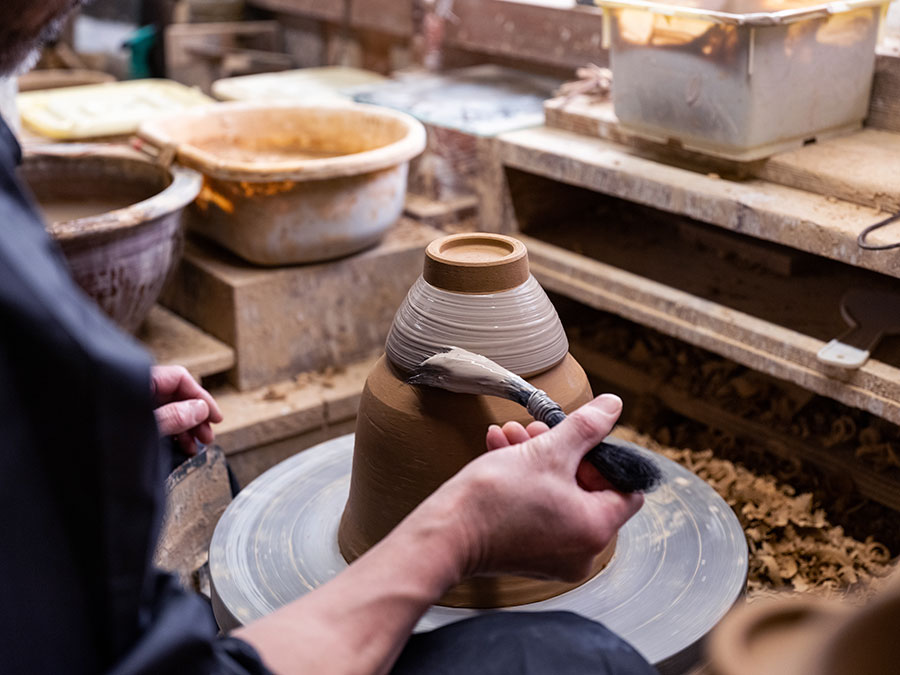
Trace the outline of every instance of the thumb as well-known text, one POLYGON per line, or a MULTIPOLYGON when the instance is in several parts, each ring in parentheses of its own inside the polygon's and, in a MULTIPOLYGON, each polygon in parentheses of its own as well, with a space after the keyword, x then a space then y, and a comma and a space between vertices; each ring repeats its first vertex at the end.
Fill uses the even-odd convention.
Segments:
POLYGON ((622 409, 622 401, 618 396, 611 394, 603 394, 580 408, 567 417, 563 422, 549 432, 535 438, 534 441, 543 441, 542 445, 558 457, 564 457, 568 469, 576 470, 585 453, 603 440, 610 432, 618 419, 622 409))
POLYGON ((176 435, 191 429, 206 421, 209 416, 209 406, 205 401, 198 399, 192 399, 170 403, 156 409, 155 414, 160 433, 164 435, 176 435))

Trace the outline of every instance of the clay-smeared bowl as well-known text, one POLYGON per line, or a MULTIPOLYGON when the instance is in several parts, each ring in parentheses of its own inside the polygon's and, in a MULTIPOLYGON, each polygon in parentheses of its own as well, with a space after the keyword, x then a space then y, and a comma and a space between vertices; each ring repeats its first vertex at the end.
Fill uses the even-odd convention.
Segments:
POLYGON ((192 170, 178 167, 166 169, 131 151, 89 145, 44 146, 26 155, 21 168, 21 175, 33 192, 44 215, 47 229, 62 248, 74 279, 116 323, 129 332, 136 330, 157 300, 169 273, 179 258, 183 239, 182 214, 185 206, 194 200, 201 187, 201 177, 192 170))
MULTIPOLYGON (((444 346, 455 345, 484 355, 522 376, 547 393, 569 413, 593 397, 585 372, 568 352, 568 343, 557 314, 545 293, 530 274, 524 244, 512 238, 494 234, 460 234, 442 238, 428 245, 424 272, 397 313, 387 343, 386 356, 379 360, 367 379, 358 412, 350 492, 339 530, 339 549, 350 562, 380 540, 416 506, 467 463, 484 452, 487 426, 513 420, 526 424, 532 420, 521 406, 501 398, 458 394, 406 384, 405 379, 414 365, 444 346)), ((579 585, 506 576, 467 580, 447 593, 440 604, 464 607, 494 607, 516 605, 546 599, 579 585)), ((611 559, 613 544, 595 559, 595 573, 611 559)))
POLYGON ((407 115, 384 108, 348 103, 320 105, 226 103, 143 124, 138 133, 144 140, 204 174, 204 186, 189 219, 189 227, 251 262, 263 265, 282 265, 327 260, 355 253, 377 243, 400 215, 404 206, 409 161, 425 148, 425 130, 419 122, 407 115))

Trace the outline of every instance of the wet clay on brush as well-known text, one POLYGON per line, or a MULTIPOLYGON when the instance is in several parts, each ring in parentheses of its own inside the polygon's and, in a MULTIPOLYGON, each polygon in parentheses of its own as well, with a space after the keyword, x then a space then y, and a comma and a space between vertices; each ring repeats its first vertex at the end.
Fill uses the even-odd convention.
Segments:
POLYGON ((386 353, 392 364, 406 372, 410 372, 427 358, 446 347, 455 346, 481 354, 516 374, 527 376, 547 369, 560 362, 568 350, 568 342, 561 324, 549 299, 532 275, 524 284, 510 290, 488 294, 463 294, 450 292, 437 288, 419 277, 396 315, 386 346, 386 353))

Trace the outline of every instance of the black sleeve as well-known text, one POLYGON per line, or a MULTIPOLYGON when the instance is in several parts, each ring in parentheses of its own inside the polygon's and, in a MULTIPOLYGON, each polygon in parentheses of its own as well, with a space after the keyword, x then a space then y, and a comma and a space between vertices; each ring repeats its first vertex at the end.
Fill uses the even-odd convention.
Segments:
POLYGON ((147 608, 153 615, 145 632, 123 660, 111 671, 112 675, 153 675, 194 673, 232 675, 268 675, 270 671, 264 666, 256 651, 248 644, 237 638, 227 637, 214 639, 217 630, 210 608, 202 597, 184 592, 175 578, 168 574, 156 572, 155 595, 152 605, 147 608))
POLYGON ((150 358, 134 339, 120 332, 72 282, 58 249, 50 239, 14 171, 19 154, 17 144, 0 119, 0 581, 0 671, 5 674, 31 673, 261 673, 266 671, 254 650, 237 639, 219 638, 211 610, 202 598, 184 592, 171 577, 153 569, 151 562, 162 517, 163 485, 170 457, 160 447, 150 391, 150 358))

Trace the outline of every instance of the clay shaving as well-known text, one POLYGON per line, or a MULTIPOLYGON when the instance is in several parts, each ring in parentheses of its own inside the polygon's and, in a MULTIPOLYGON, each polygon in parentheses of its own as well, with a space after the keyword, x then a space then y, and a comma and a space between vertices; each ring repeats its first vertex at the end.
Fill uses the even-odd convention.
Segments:
POLYGON ((747 535, 750 554, 748 594, 751 599, 786 590, 828 596, 870 593, 893 567, 890 558, 900 550, 897 511, 859 497, 849 476, 829 474, 796 459, 770 452, 779 437, 791 437, 812 446, 839 452, 889 476, 899 476, 900 435, 896 426, 874 416, 756 372, 711 353, 614 317, 599 315, 588 324, 581 315, 581 326, 569 331, 571 341, 626 363, 655 380, 683 392, 683 398, 714 404, 716 408, 764 425, 773 432, 772 437, 744 438, 673 413, 651 393, 632 400, 627 423, 650 434, 641 434, 622 425, 615 434, 650 448, 689 468, 710 484, 733 507, 747 535))
POLYGON ((315 387, 330 389, 335 387, 334 378, 346 372, 346 368, 342 366, 335 367, 329 366, 317 371, 301 372, 290 380, 267 387, 260 395, 261 400, 269 402, 282 401, 287 399, 289 394, 295 391, 315 387))
POLYGON ((866 591, 874 580, 885 577, 893 569, 889 549, 869 536, 863 542, 846 535, 842 527, 833 525, 814 501, 811 493, 796 494, 792 487, 777 482, 772 476, 760 475, 730 461, 715 457, 712 450, 699 451, 666 447, 648 436, 620 426, 615 435, 649 448, 685 466, 706 481, 727 501, 739 518, 747 537, 750 553, 748 597, 752 600, 789 589, 798 592, 825 596, 844 595, 851 591, 866 591))

